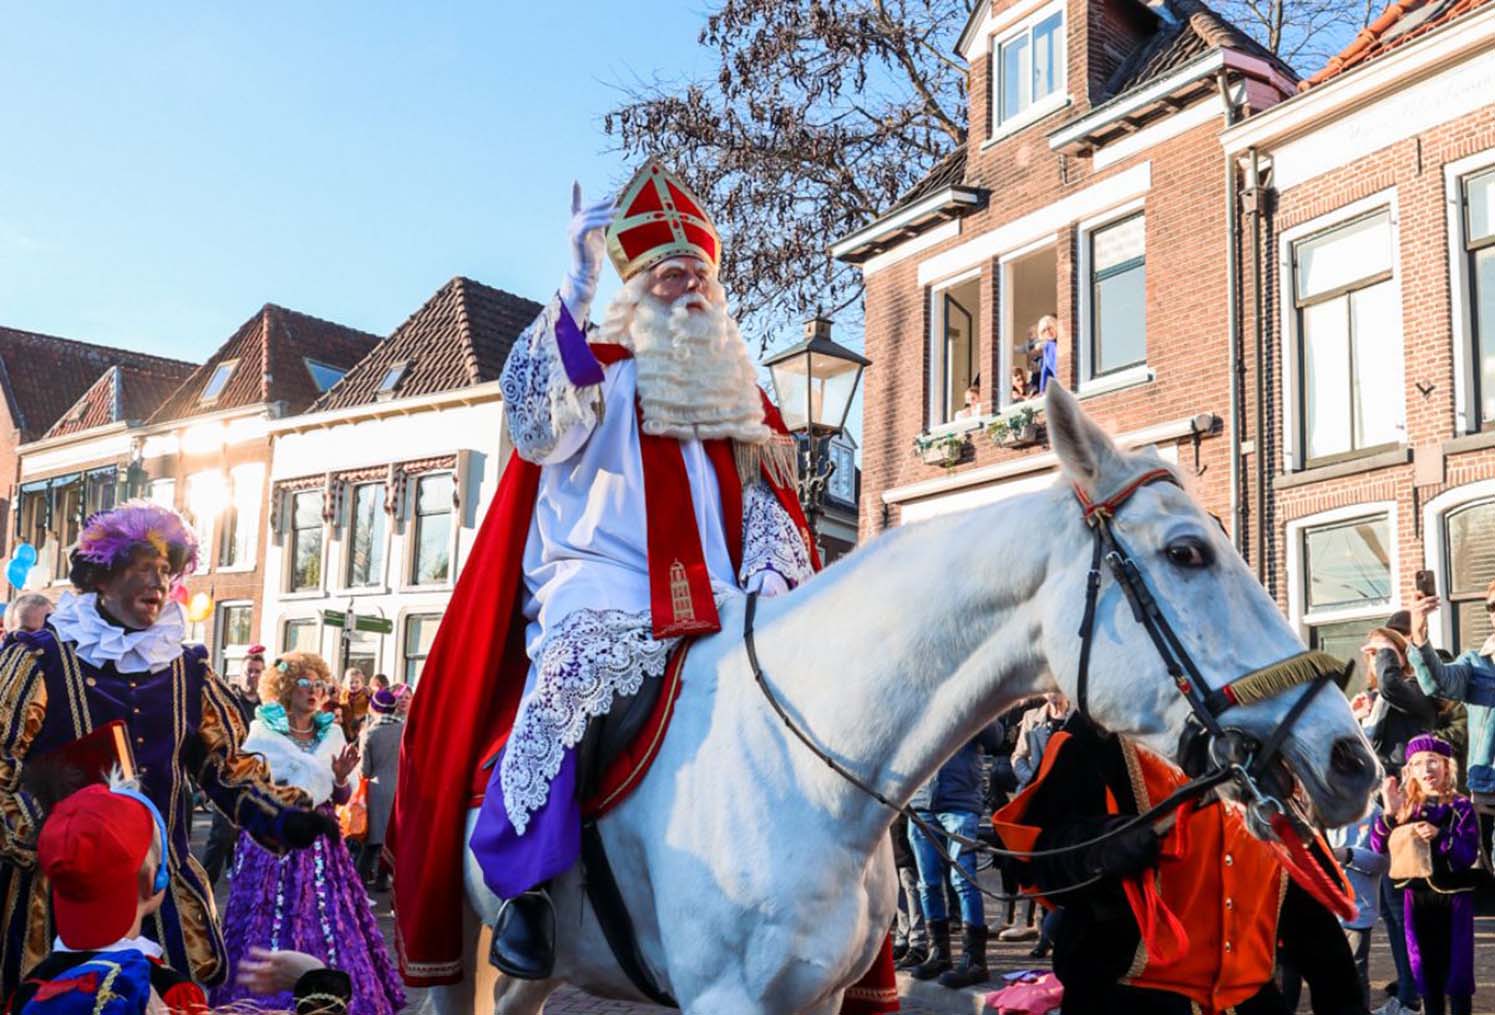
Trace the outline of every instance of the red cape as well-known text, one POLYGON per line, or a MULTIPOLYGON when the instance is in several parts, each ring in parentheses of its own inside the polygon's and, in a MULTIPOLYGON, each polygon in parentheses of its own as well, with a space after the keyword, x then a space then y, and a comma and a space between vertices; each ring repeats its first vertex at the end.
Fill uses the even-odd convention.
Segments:
MULTIPOLYGON (((385 843, 395 870, 396 946, 403 979, 412 988, 461 983, 464 965, 462 922, 465 827, 468 810, 481 802, 489 774, 480 767, 508 736, 528 674, 523 607, 523 557, 538 490, 540 467, 515 456, 511 457, 458 581, 427 658, 409 712, 402 741, 396 797, 385 843)), ((818 571, 819 559, 794 491, 774 482, 764 474, 809 547, 813 565, 818 571)), ((788 433, 777 410, 764 395, 765 421, 779 434, 788 433)))

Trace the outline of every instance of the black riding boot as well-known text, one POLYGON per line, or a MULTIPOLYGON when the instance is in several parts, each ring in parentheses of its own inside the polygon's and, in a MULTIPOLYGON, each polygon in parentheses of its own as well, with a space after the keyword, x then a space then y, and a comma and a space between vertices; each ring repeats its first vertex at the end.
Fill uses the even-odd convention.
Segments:
POLYGON ((927 960, 928 952, 926 946, 916 945, 909 945, 901 957, 895 958, 894 967, 896 971, 912 970, 927 960))
POLYGON ((503 903, 494 924, 489 961, 506 975, 521 979, 547 979, 552 975, 555 957, 556 921, 553 905, 544 886, 524 893, 503 903))
POLYGON ((989 981, 989 975, 986 963, 986 948, 989 929, 983 924, 967 924, 962 935, 963 955, 959 965, 939 976, 938 981, 942 986, 954 989, 960 989, 989 981))
POLYGON ((952 968, 950 945, 950 924, 948 920, 938 920, 929 922, 929 933, 930 941, 928 953, 924 962, 909 970, 912 977, 918 980, 930 980, 952 968))

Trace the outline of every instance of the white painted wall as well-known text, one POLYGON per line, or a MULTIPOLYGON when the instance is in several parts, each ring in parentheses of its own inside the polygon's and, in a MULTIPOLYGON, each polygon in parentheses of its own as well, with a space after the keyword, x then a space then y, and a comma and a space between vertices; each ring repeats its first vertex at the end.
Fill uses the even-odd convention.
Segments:
MULTIPOLYGON (((386 518, 384 583, 374 588, 344 589, 349 531, 344 523, 324 527, 323 587, 321 591, 286 593, 289 539, 277 546, 271 534, 265 560, 260 639, 273 653, 283 649, 284 625, 290 619, 318 618, 324 609, 346 610, 351 599, 357 614, 387 617, 395 623, 391 635, 364 635, 377 641, 376 668, 399 682, 404 667, 403 618, 418 614, 440 614, 445 610, 456 578, 470 554, 476 532, 493 497, 509 450, 503 427, 502 403, 495 400, 474 405, 422 408, 409 414, 339 423, 301 432, 280 432, 274 436, 270 482, 467 452, 471 452, 471 468, 457 521, 451 581, 439 587, 410 587, 401 579, 409 573, 413 532, 409 519, 410 497, 402 519, 386 518)), ((321 630, 320 654, 334 663, 338 650, 338 628, 326 627, 321 630)))

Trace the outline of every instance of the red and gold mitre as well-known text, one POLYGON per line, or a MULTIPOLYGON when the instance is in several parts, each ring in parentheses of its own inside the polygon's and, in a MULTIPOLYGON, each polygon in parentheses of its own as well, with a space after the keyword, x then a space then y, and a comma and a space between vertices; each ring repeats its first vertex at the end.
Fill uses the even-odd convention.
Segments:
POLYGON ((715 268, 719 266, 720 240, 715 226, 702 208, 701 203, 681 179, 651 158, 635 175, 624 190, 618 204, 618 214, 606 234, 608 255, 625 282, 662 261, 678 256, 695 256, 715 268))

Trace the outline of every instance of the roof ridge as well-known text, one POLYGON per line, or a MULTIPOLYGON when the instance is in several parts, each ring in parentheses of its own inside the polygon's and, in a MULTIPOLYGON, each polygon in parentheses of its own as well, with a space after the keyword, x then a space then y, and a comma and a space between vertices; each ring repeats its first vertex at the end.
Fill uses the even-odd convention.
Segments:
POLYGON ((0 325, 0 337, 5 335, 26 339, 37 339, 60 343, 83 350, 94 351, 108 355, 123 355, 159 363, 168 363, 185 365, 195 367, 199 365, 189 361, 176 359, 142 351, 60 336, 7 325, 0 325))
POLYGON ((472 318, 469 312, 470 286, 474 284, 472 280, 460 275, 453 278, 456 298, 457 333, 469 381, 476 384, 480 376, 480 365, 478 361, 473 332, 472 318))

